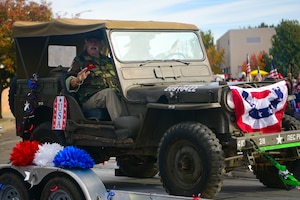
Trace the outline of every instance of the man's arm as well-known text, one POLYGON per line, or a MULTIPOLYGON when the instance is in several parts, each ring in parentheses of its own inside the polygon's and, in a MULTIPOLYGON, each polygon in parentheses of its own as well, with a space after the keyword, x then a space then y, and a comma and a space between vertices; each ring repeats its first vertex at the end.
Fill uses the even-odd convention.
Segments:
POLYGON ((90 73, 90 72, 86 67, 82 69, 81 68, 80 64, 78 61, 79 58, 75 57, 73 62, 72 65, 72 66, 68 71, 68 76, 66 80, 66 84, 68 91, 73 92, 77 92, 79 88, 79 86, 83 84, 84 81, 90 73))

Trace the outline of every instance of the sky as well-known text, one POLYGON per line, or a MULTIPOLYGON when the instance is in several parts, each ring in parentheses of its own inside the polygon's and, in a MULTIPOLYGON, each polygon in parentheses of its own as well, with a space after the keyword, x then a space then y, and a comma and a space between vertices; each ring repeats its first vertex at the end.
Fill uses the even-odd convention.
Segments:
POLYGON ((201 31, 206 32, 210 30, 215 40, 219 39, 225 33, 230 30, 259 26, 262 22, 268 25, 272 25, 277 26, 283 20, 297 20, 300 24, 300 1, 298 0, 239 0, 69 0, 47 0, 51 5, 54 16, 60 15, 61 17, 72 18, 79 14, 79 18, 88 19, 135 20, 167 21, 188 23, 196 25, 201 31))

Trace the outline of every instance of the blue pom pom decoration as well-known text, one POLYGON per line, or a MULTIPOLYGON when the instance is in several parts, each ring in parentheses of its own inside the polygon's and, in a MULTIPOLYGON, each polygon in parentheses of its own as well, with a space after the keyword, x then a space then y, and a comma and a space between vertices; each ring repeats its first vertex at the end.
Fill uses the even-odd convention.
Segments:
POLYGON ((54 158, 53 162, 55 166, 55 167, 66 168, 79 168, 84 169, 93 168, 93 167, 95 163, 93 159, 91 157, 86 151, 74 146, 67 146, 62 150, 58 152, 54 158))
POLYGON ((35 80, 30 79, 30 80, 27 81, 27 84, 28 88, 32 89, 33 90, 37 89, 38 87, 37 81, 35 80))

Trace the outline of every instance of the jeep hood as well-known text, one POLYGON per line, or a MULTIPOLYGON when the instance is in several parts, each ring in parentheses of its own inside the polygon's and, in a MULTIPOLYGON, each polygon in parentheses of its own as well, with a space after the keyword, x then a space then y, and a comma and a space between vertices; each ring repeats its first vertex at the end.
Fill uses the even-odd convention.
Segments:
POLYGON ((203 83, 197 82, 199 83, 181 83, 177 84, 177 83, 165 85, 147 86, 140 86, 132 88, 127 91, 127 97, 129 101, 140 101, 150 103, 155 103, 163 101, 167 99, 169 103, 214 103, 218 102, 218 93, 221 86, 218 82, 203 83))

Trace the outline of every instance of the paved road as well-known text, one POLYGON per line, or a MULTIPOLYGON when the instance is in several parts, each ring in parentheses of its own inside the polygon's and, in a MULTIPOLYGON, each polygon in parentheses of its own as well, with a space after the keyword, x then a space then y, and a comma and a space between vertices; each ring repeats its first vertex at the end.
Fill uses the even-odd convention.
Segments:
MULTIPOLYGON (((216 200, 251 200, 255 199, 274 200, 283 200, 281 199, 290 200, 298 200, 300 195, 300 189, 294 189, 289 191, 283 190, 272 189, 264 187, 258 180, 250 176, 250 173, 243 171, 239 171, 231 176, 227 173, 221 192, 217 195, 216 200), (241 173, 246 173, 245 177, 235 177, 241 175, 241 173)), ((108 168, 104 166, 98 165, 94 170, 98 175, 104 184, 107 189, 114 188, 118 190, 123 190, 128 191, 148 193, 167 194, 163 188, 157 175, 153 178, 141 179, 132 178, 128 177, 118 177, 114 176, 114 170, 108 168)))
POLYGON ((11 117, 8 118, 0 119, 0 164, 4 164, 9 162, 9 158, 12 151, 12 149, 20 140, 21 142, 21 138, 16 136, 15 129, 15 119, 11 117))

